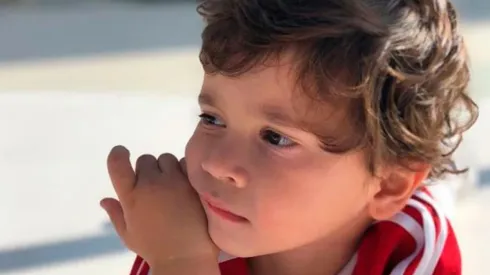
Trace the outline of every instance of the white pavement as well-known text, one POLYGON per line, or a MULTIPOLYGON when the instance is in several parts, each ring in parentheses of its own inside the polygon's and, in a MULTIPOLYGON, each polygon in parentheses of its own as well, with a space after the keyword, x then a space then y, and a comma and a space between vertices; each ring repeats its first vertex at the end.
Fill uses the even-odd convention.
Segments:
POLYGON ((4 222, 0 228, 0 273, 17 274, 126 274, 130 260, 108 226, 105 214, 97 205, 100 198, 114 194, 105 169, 105 157, 113 145, 124 144, 132 151, 133 157, 146 152, 157 154, 166 151, 182 156, 185 143, 199 114, 189 99, 168 97, 119 95, 103 93, 85 94, 63 93, 16 93, 0 93, 0 170, 3 178, 0 187, 0 216, 4 222), (45 263, 53 264, 45 269, 38 269, 45 263), (32 271, 25 269, 32 266, 32 271))
MULTIPOLYGON (((2 92, 0 97, 0 170, 3 179, 0 188, 0 216, 4 222, 0 228, 0 274, 22 275, 111 274, 127 274, 133 256, 124 250, 112 232, 104 212, 97 205, 101 197, 114 194, 105 170, 105 157, 114 144, 125 144, 133 153, 133 157, 145 152, 157 154, 166 151, 182 156, 185 143, 197 121, 198 110, 193 97, 160 96, 149 93, 118 93, 16 92, 12 93, 2 92)), ((465 275, 475 275, 490 274, 490 269, 486 262, 490 252, 482 250, 485 242, 489 245, 490 217, 481 217, 490 210, 490 190, 472 193, 465 199, 459 202, 456 208, 456 224, 467 265, 465 275)), ((460 158, 471 157, 472 165, 490 167, 489 148, 474 148, 485 140, 485 134, 490 132, 490 125, 485 126, 480 122, 470 134, 460 158)), ((482 103, 482 118, 490 118, 490 100, 482 103)))

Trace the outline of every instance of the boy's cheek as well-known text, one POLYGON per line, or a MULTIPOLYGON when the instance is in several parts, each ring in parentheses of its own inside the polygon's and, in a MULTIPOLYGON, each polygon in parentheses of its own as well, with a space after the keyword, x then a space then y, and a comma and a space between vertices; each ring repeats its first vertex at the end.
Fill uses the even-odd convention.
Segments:
POLYGON ((198 138, 195 132, 190 138, 187 143, 185 149, 185 157, 187 164, 188 171, 195 170, 196 163, 200 162, 199 161, 198 159, 200 154, 200 150, 199 149, 203 146, 199 146, 199 142, 198 138))
POLYGON ((189 139, 186 144, 185 149, 184 155, 185 155, 186 160, 188 163, 191 157, 192 157, 191 155, 192 149, 194 138, 195 133, 193 133, 193 134, 189 139))
POLYGON ((196 189, 195 183, 196 174, 201 173, 199 172, 200 168, 200 165, 199 154, 197 150, 197 146, 196 141, 194 135, 189 139, 189 140, 185 148, 185 155, 187 170, 188 178, 193 188, 196 189))

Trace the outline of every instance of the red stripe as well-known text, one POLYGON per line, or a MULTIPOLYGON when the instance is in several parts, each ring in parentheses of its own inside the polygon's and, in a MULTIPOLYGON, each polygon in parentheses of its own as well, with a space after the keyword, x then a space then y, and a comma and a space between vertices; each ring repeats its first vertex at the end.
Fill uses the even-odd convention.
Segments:
POLYGON ((139 275, 148 275, 150 268, 149 264, 147 262, 143 262, 143 266, 142 267, 139 275))
POLYGON ((448 235, 443 252, 440 258, 433 275, 462 275, 462 261, 459 246, 451 224, 446 220, 448 224, 448 229, 450 233, 448 235))
POLYGON ((143 259, 139 256, 137 256, 134 262, 131 270, 130 275, 147 275, 148 272, 148 270, 147 273, 142 273, 144 265, 146 264, 143 259))
POLYGON ((364 235, 358 250, 358 259, 353 274, 356 275, 362 275, 387 274, 402 260, 409 256, 415 249, 416 244, 412 236, 401 227, 393 222, 386 221, 375 224, 364 235))
POLYGON ((248 275, 248 269, 246 260, 242 258, 237 258, 221 263, 220 264, 220 271, 221 275, 248 275))
MULTIPOLYGON (((431 217, 431 221, 434 225, 436 234, 434 241, 434 246, 440 235, 440 224, 441 222, 436 212, 432 205, 421 199, 417 197, 413 197, 412 199, 417 201, 423 204, 424 208, 429 212, 431 217)), ((425 246, 420 252, 414 259, 407 268, 406 275, 414 274, 416 269, 420 263, 423 254, 425 249, 425 246)), ((410 215, 416 218, 419 224, 423 225, 421 214, 414 208, 409 207, 413 210, 417 212, 416 216, 410 215)), ((432 196, 427 190, 422 191, 430 196, 432 196)), ((425 241, 428 242, 427 238, 425 241)), ((442 254, 444 254, 444 250, 443 252, 442 254)))

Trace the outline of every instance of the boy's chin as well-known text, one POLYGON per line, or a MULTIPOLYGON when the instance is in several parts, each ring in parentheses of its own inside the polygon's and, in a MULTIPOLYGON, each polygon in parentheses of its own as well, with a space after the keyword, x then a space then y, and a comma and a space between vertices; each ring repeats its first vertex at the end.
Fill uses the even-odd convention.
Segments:
POLYGON ((250 248, 244 249, 241 244, 235 243, 231 243, 227 241, 220 240, 219 238, 212 238, 212 240, 217 247, 218 247, 221 252, 232 257, 245 258, 257 256, 251 251, 250 252, 250 248))
POLYGON ((225 238, 210 233, 211 239, 221 252, 220 257, 237 258, 251 258, 271 254, 278 253, 273 251, 269 251, 260 247, 258 247, 254 240, 249 241, 245 240, 225 238))
POLYGON ((247 258, 259 256, 260 252, 259 254, 254 248, 253 242, 244 241, 239 238, 234 238, 231 236, 225 236, 216 232, 210 231, 210 237, 214 244, 218 247, 221 252, 233 258, 235 257, 242 258, 247 258))

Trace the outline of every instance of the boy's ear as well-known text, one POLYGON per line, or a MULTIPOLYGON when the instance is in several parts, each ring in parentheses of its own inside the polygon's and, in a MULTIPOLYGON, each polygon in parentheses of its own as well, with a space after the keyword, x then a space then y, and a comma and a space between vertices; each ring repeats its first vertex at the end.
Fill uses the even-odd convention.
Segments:
POLYGON ((430 172, 430 165, 427 164, 413 163, 408 168, 399 166, 386 168, 382 173, 382 175, 377 183, 379 185, 368 207, 370 216, 375 220, 385 220, 389 219, 404 208, 410 198, 419 186, 421 186, 423 182, 427 177, 430 172))

